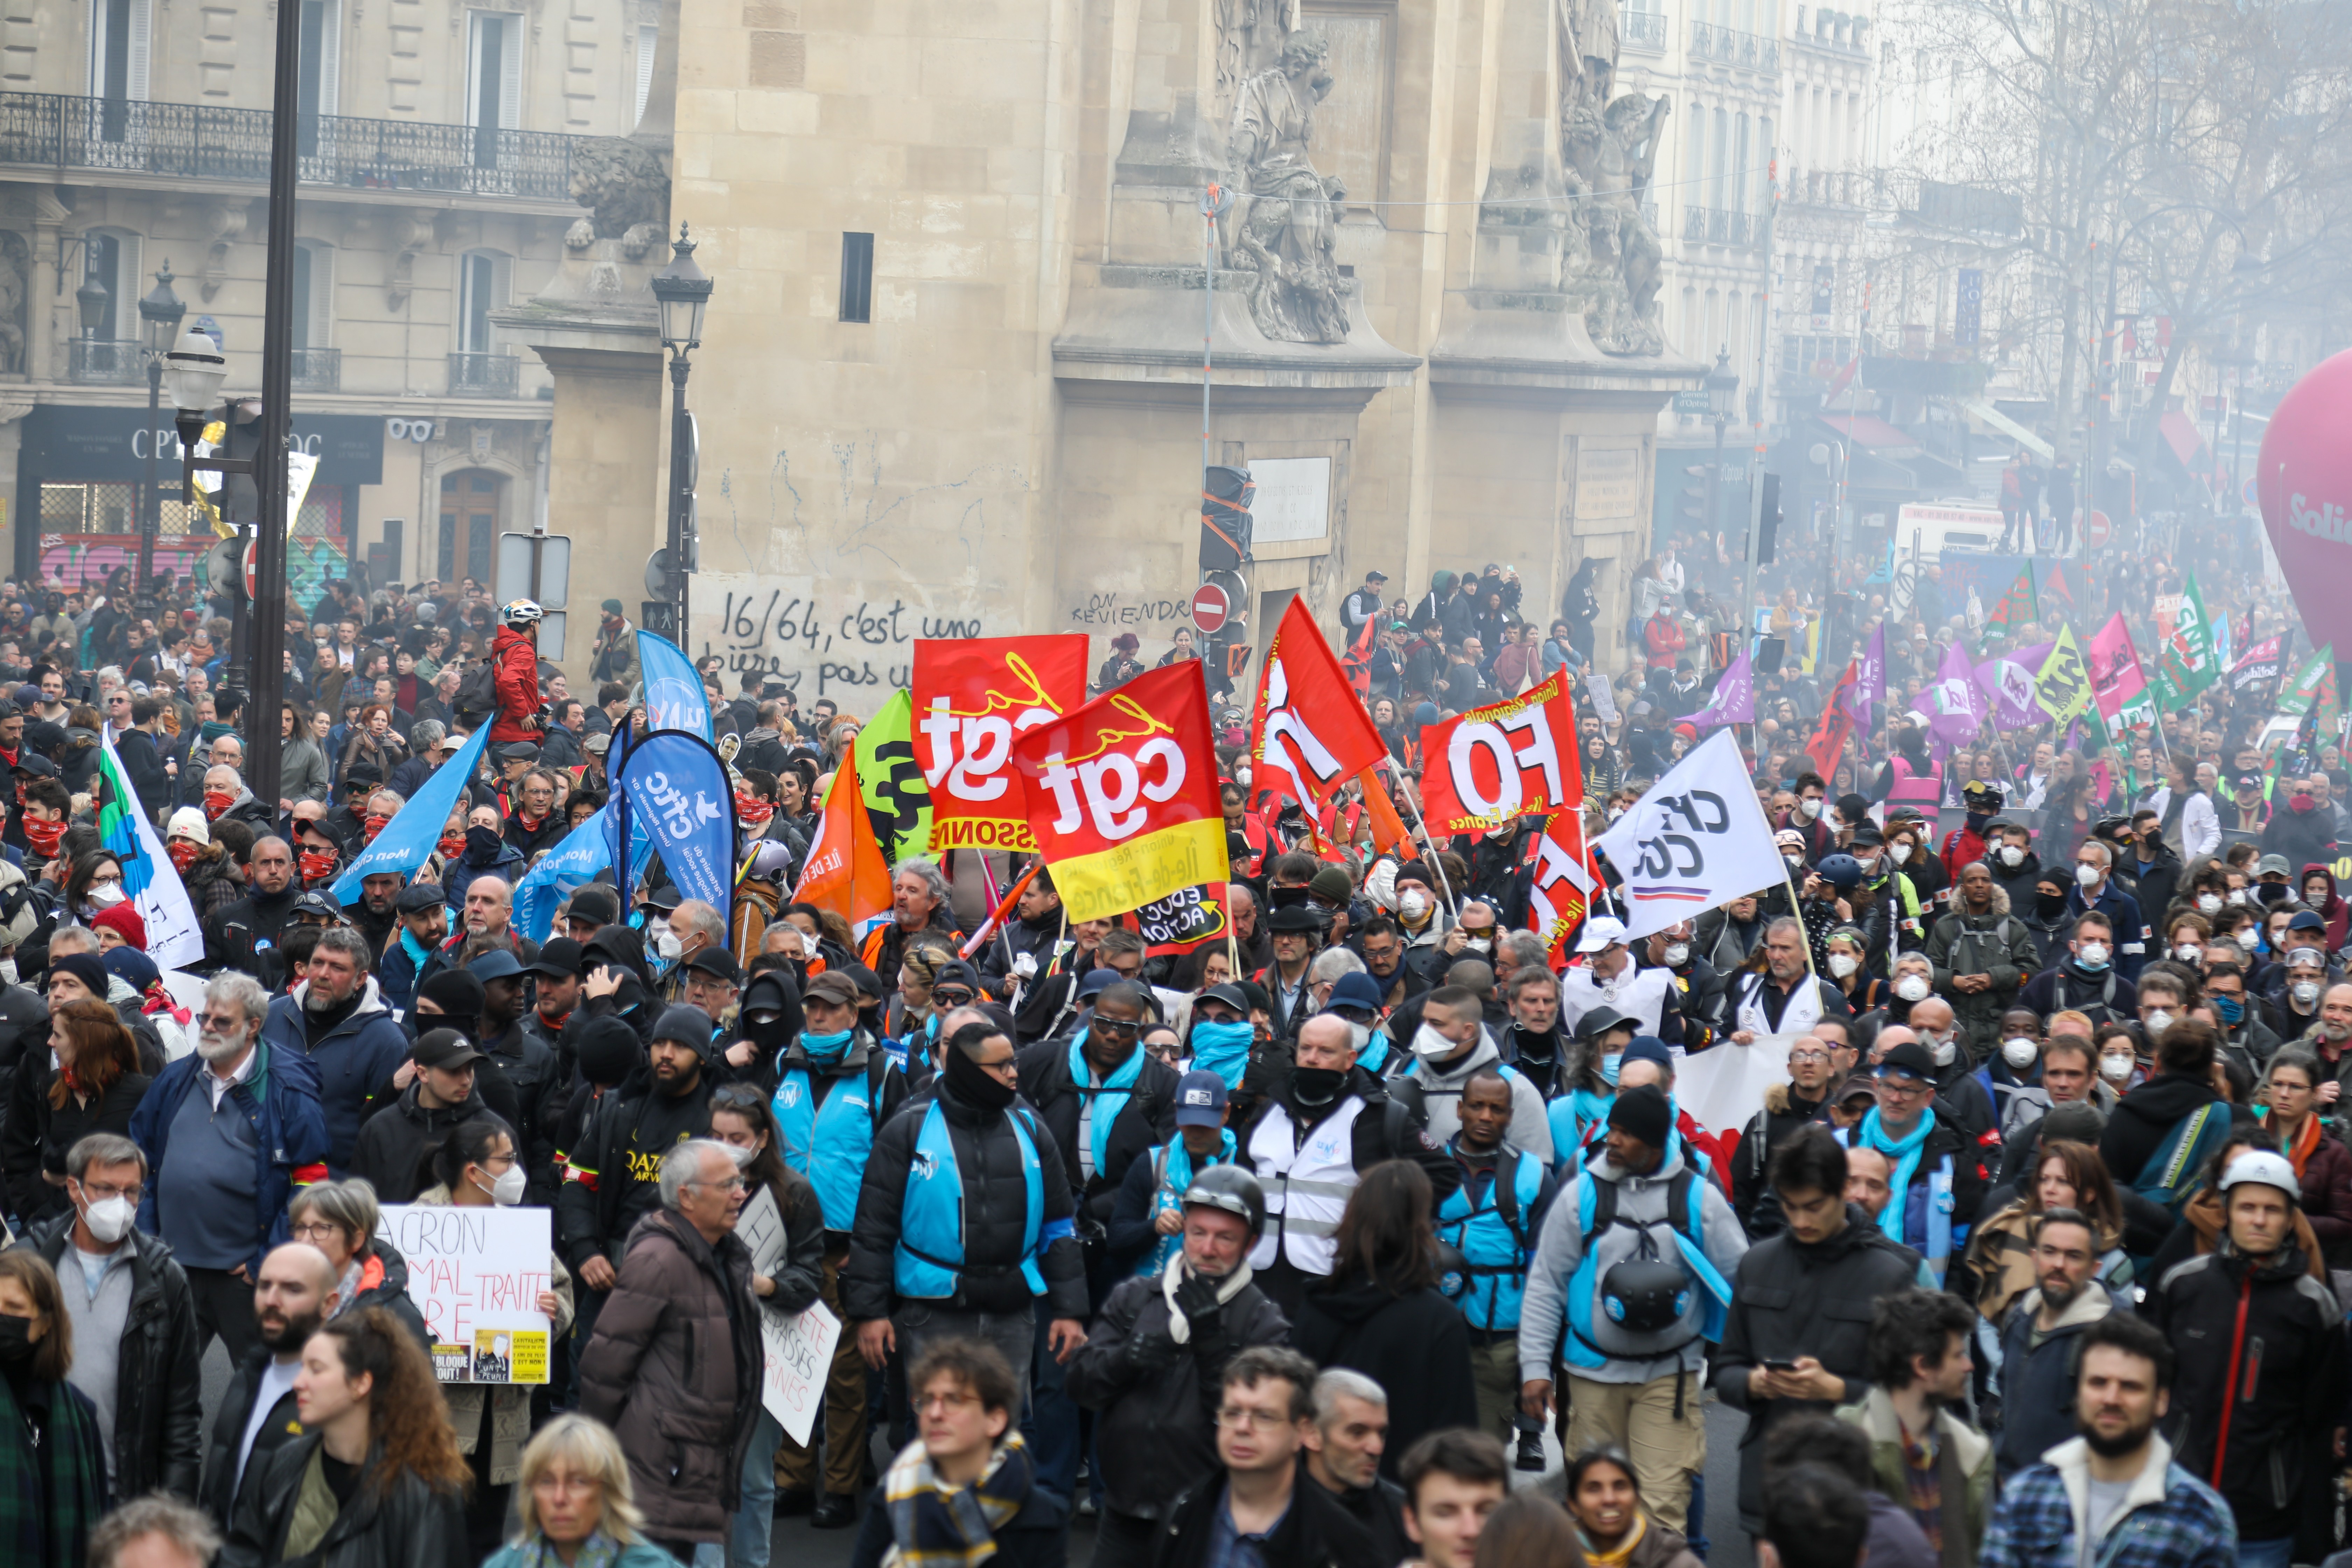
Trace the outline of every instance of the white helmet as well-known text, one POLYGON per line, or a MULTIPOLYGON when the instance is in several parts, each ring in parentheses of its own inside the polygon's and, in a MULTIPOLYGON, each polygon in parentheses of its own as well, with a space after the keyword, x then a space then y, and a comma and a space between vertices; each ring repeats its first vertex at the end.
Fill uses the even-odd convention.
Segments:
POLYGON ((2288 1159, 2278 1152, 2257 1149, 2240 1155, 2231 1162, 2221 1175, 2219 1185, 2225 1194, 2237 1185, 2244 1184, 2266 1184, 2279 1189, 2299 1203, 2301 1195, 2299 1182, 2288 1159))
POLYGON ((540 623, 543 617, 543 611, 537 603, 526 597, 510 602, 500 609, 500 623, 510 627, 540 623))

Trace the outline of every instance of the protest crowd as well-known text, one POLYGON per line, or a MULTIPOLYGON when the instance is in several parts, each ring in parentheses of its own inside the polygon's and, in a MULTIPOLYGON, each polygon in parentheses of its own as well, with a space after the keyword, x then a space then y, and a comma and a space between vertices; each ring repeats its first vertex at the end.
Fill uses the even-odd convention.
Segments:
POLYGON ((540 606, 462 584, 330 584, 290 619, 285 710, 248 712, 222 610, 188 588, 0 584, 0 1107, 10 1236, 0 1278, 0 1536, 41 1567, 765 1568, 784 1519, 842 1532, 866 1565, 1149 1568, 1691 1568, 1708 1555, 1707 1406, 1738 1415, 1737 1499, 1714 1500, 1770 1568, 2321 1563, 2343 1541, 2351 1237, 2352 907, 2337 889, 2347 776, 2332 650, 2304 648, 2284 588, 2225 552, 1853 561, 1792 538, 1742 615, 1746 566, 1720 537, 1691 536, 1642 563, 1615 604, 1580 569, 1554 616, 1499 564, 1395 594, 1376 570, 1323 626, 1297 602, 1247 668, 1064 636, 917 643, 911 688, 855 709, 685 654, 604 604, 588 691, 539 657, 540 606), (530 1237, 463 1264, 508 1287, 476 1330, 446 1290, 460 1235, 530 1237), (247 769, 254 723, 281 726, 278 784, 257 796, 247 769), (199 1369, 218 1339, 234 1372, 209 1405, 199 1369))

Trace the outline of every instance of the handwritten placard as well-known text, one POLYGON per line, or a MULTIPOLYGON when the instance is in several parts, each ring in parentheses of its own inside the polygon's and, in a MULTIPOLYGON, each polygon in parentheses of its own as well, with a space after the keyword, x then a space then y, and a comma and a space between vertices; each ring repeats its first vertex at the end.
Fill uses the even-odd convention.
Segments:
POLYGON ((537 1207, 491 1208, 411 1205, 383 1208, 377 1236, 404 1257, 409 1272, 407 1293, 428 1327, 436 1376, 444 1383, 547 1384, 551 1321, 536 1308, 540 1295, 551 1288, 551 1211, 537 1207))
MULTIPOLYGON (((807 1445, 816 1410, 823 1401, 828 1373, 841 1331, 841 1321, 819 1300, 799 1314, 788 1314, 763 1305, 761 1319, 764 1354, 761 1403, 797 1444, 807 1445)), ((771 1190, 763 1186, 742 1205, 736 1232, 751 1252, 755 1274, 772 1277, 788 1251, 788 1235, 771 1190)))

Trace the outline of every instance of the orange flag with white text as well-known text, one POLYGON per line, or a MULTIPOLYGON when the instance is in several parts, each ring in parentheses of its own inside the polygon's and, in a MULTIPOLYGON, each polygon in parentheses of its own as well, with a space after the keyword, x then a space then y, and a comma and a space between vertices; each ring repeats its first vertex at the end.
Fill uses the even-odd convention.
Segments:
POLYGON ((816 837, 812 841, 793 900, 841 914, 859 937, 892 912, 891 877, 868 818, 857 775, 857 743, 850 744, 826 794, 816 837))

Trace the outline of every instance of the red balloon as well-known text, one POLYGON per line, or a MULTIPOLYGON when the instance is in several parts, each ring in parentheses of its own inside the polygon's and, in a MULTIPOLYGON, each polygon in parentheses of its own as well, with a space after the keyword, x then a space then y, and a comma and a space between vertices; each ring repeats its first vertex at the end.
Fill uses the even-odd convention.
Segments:
POLYGON ((2268 534, 2291 588, 2308 637, 2319 644, 2335 643, 2340 656, 2352 656, 2352 350, 2334 355, 2313 369, 2281 400, 2262 443, 2257 473, 2258 495, 2268 534))

